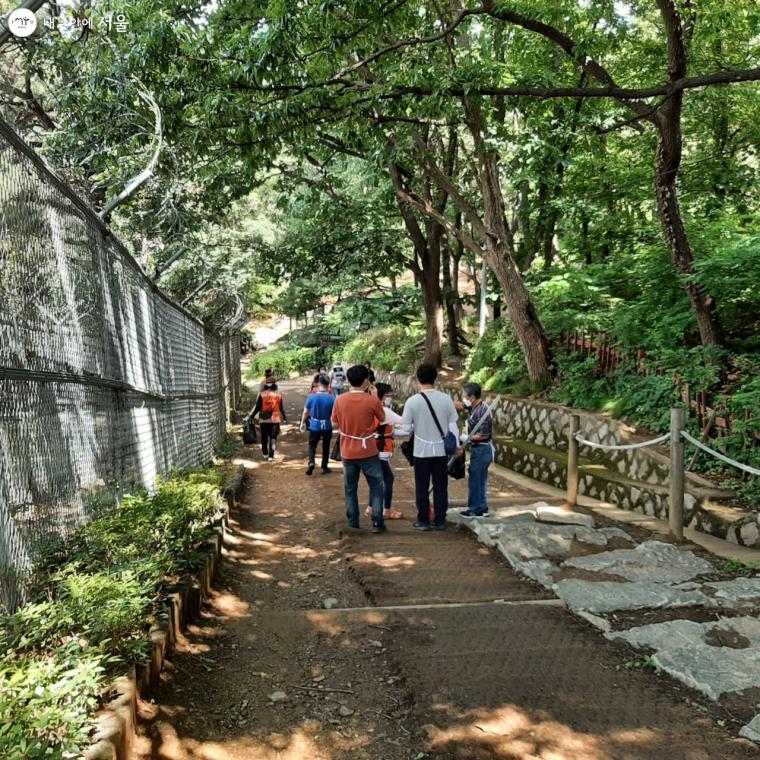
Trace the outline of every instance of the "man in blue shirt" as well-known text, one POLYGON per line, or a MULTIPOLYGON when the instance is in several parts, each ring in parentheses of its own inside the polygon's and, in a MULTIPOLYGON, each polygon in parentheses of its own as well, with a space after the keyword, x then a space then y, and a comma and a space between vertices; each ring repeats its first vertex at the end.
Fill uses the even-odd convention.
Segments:
POLYGON ((322 455, 321 470, 324 475, 330 472, 328 464, 332 429, 331 419, 335 398, 328 391, 330 380, 326 375, 320 375, 318 379, 318 390, 307 398, 301 422, 301 430, 305 430, 307 417, 309 431, 307 476, 311 476, 315 468, 316 452, 318 444, 322 440, 322 455))

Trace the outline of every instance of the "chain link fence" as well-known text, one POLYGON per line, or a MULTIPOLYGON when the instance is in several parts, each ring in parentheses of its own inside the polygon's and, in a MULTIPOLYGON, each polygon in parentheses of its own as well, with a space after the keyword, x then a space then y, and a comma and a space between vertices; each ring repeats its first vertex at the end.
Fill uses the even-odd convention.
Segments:
POLYGON ((240 391, 240 314, 234 314, 213 332, 162 293, 152 282, 94 212, 0 119, 0 601, 11 610, 23 601, 24 580, 42 544, 54 536, 66 535, 131 486, 152 486, 158 474, 207 462, 225 431, 229 412, 238 404, 240 391))

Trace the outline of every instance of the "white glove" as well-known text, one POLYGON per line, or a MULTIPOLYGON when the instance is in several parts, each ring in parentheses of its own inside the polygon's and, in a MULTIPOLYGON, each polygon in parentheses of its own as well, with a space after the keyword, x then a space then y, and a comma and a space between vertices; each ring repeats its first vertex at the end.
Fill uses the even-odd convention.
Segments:
POLYGON ((464 434, 460 436, 460 446, 462 447, 466 445, 470 440, 470 439, 469 435, 465 434, 464 434))
POLYGON ((306 432, 306 427, 305 423, 302 422, 300 425, 299 430, 302 433, 306 432))

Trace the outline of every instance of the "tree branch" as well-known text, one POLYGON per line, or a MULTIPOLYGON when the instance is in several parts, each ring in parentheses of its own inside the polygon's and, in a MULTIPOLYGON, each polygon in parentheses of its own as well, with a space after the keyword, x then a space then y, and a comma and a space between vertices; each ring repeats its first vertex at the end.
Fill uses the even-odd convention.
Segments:
POLYGON ((483 251, 480 245, 471 237, 458 228, 444 215, 439 213, 431 203, 425 201, 415 194, 402 188, 395 191, 402 200, 418 209, 424 214, 434 219, 452 235, 462 242, 465 246, 478 256, 483 256, 483 251))
POLYGON ((151 107, 154 113, 155 129, 155 146, 153 154, 148 164, 143 171, 133 178, 121 192, 107 204, 105 208, 101 211, 100 216, 104 220, 108 219, 115 208, 129 198, 146 182, 153 176, 163 145, 162 117, 159 105, 150 93, 146 91, 137 92, 151 107))
MULTIPOLYGON (((446 95, 459 98, 473 95, 515 97, 531 97, 541 99, 574 98, 613 98, 624 102, 633 101, 656 97, 670 97, 679 92, 716 85, 760 81, 760 67, 752 69, 721 71, 676 80, 667 84, 641 88, 624 88, 613 86, 590 88, 586 87, 478 86, 466 86, 450 85, 442 87, 408 86, 391 86, 388 92, 376 95, 380 100, 391 100, 405 95, 436 96, 446 95)), ((380 87, 363 85, 358 89, 367 90, 376 90, 380 87)), ((642 112, 649 111, 651 107, 645 103, 640 103, 642 112)))

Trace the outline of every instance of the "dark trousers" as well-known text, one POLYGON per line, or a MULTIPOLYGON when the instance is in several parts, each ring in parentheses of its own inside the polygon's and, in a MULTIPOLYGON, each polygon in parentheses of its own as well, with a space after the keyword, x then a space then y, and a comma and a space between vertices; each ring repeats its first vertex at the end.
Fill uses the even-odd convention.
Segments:
POLYGON ((264 456, 274 456, 276 448, 276 440, 280 431, 280 427, 279 423, 265 423, 260 423, 261 437, 262 452, 264 456))
POLYGON ((419 457, 414 458, 415 491, 418 516, 418 523, 429 524, 430 497, 429 499, 430 483, 432 479, 434 511, 434 521, 436 525, 444 525, 448 504, 448 474, 447 470, 448 456, 423 458, 419 457))
POLYGON ((390 464, 389 460, 380 459, 381 463, 384 483, 384 509, 389 510, 392 505, 394 481, 395 477, 390 464))
POLYGON ((329 461, 330 445, 332 434, 332 430, 322 430, 316 431, 310 430, 308 444, 308 461, 310 466, 315 465, 316 456, 316 452, 320 439, 322 442, 322 452, 321 467, 323 470, 328 468, 329 461))

